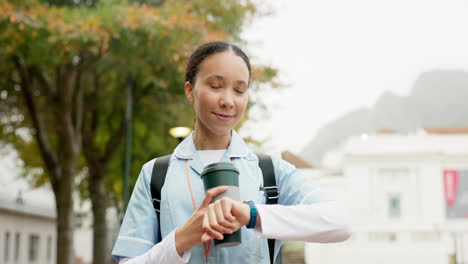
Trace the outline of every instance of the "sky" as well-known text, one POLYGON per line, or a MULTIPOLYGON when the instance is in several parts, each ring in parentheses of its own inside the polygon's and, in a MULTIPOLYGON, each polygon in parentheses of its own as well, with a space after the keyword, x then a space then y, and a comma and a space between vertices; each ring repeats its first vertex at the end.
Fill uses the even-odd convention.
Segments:
POLYGON ((360 0, 329 0, 325 1, 307 0, 277 0, 273 1, 258 1, 262 8, 267 8, 273 11, 272 15, 255 19, 244 27, 243 38, 248 42, 244 46, 249 54, 254 65, 271 65, 279 70, 278 80, 285 85, 283 89, 260 94, 267 106, 269 116, 246 124, 241 130, 241 135, 250 136, 259 140, 266 140, 265 149, 269 151, 279 151, 288 150, 298 154, 309 143, 321 127, 350 111, 363 107, 372 107, 380 95, 387 91, 400 95, 408 94, 414 82, 422 72, 435 69, 460 69, 468 71, 468 1, 448 0, 394 0, 390 1, 360 0))
POLYGON ((23 178, 17 178, 21 174, 22 162, 18 160, 18 155, 11 146, 7 146, 0 144, 0 201, 7 201, 17 198, 21 190, 21 195, 26 202, 31 202, 38 208, 44 208, 51 210, 55 208, 55 202, 53 194, 49 187, 46 187, 35 189, 23 178))

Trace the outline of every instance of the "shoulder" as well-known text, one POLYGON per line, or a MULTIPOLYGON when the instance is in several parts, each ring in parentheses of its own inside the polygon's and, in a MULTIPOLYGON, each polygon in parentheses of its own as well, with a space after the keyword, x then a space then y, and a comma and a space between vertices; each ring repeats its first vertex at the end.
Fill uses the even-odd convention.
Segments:
POLYGON ((151 180, 151 176, 155 162, 158 159, 156 158, 155 158, 148 161, 144 164, 143 165, 141 170, 141 174, 144 178, 145 181, 149 183, 151 180))
MULTIPOLYGON (((151 180, 153 169, 156 161, 161 158, 166 156, 160 156, 162 157, 157 157, 148 161, 142 166, 141 173, 146 181, 149 183, 151 180)), ((170 159, 169 163, 174 159, 178 159, 172 154, 168 154, 170 155, 170 159)))
POLYGON ((257 153, 250 151, 249 151, 245 157, 242 157, 248 161, 252 161, 259 162, 261 158, 260 156, 263 156, 267 158, 271 159, 272 163, 274 167, 275 171, 294 170, 296 169, 296 167, 290 163, 284 160, 283 159, 280 153, 275 153, 277 152, 266 154, 261 153, 257 153))
POLYGON ((274 152, 269 155, 271 157, 273 165, 275 169, 275 173, 279 174, 290 173, 296 171, 296 167, 283 159, 281 153, 278 152, 274 152))

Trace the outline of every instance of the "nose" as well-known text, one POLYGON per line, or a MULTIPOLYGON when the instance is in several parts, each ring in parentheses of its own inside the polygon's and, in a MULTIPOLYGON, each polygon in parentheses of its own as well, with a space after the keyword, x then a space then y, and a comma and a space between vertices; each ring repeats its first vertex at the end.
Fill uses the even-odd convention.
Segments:
POLYGON ((227 91, 223 92, 219 101, 221 107, 224 108, 230 109, 234 107, 234 98, 231 92, 230 91, 227 91))

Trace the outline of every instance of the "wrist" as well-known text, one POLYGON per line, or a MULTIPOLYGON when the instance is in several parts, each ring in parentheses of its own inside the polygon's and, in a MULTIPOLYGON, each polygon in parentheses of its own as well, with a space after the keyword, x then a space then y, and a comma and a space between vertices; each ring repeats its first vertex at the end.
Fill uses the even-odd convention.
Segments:
POLYGON ((242 206, 243 214, 245 217, 242 218, 241 221, 239 221, 242 226, 247 226, 250 222, 250 216, 251 218, 250 211, 250 207, 246 202, 242 202, 242 206))
POLYGON ((191 246, 187 235, 185 235, 184 228, 182 225, 181 227, 176 229, 175 232, 175 245, 177 253, 181 256, 182 256, 183 252, 190 248, 191 248, 191 246))

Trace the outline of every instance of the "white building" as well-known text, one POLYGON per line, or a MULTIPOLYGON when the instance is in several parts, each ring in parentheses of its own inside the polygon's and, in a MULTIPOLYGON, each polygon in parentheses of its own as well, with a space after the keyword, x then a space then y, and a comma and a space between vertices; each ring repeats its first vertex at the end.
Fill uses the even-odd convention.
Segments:
POLYGON ((346 207, 352 219, 353 227, 353 237, 344 243, 323 245, 307 243, 305 251, 306 263, 336 264, 340 263, 373 264, 403 264, 407 263, 442 264, 468 263, 468 129, 429 129, 406 135, 392 133, 363 135, 351 138, 338 149, 331 152, 325 157, 324 162, 334 172, 332 176, 322 171, 319 176, 322 187, 335 195, 346 207), (447 208, 453 206, 453 193, 450 186, 454 186, 450 173, 454 171, 460 172, 458 183, 457 205, 460 212, 458 217, 450 217, 447 208))
POLYGON ((3 156, 0 160, 0 263, 9 264, 31 263, 44 264, 55 263, 56 251, 56 220, 55 203, 51 191, 46 188, 32 189, 27 182, 23 179, 16 178, 19 172, 16 168, 13 155, 3 156))
MULTIPOLYGON (((25 178, 20 176, 22 165, 13 149, 9 148, 0 149, 0 264, 56 264, 56 255, 57 221, 55 199, 53 192, 48 184, 39 188, 32 188, 25 178)), ((91 206, 89 201, 80 202, 78 195, 75 195, 75 206, 74 253, 77 263, 88 264, 92 262, 92 234, 93 236, 91 206)), ((115 239, 118 221, 114 210, 109 210, 108 216, 109 240, 109 260, 112 244, 115 239)))

